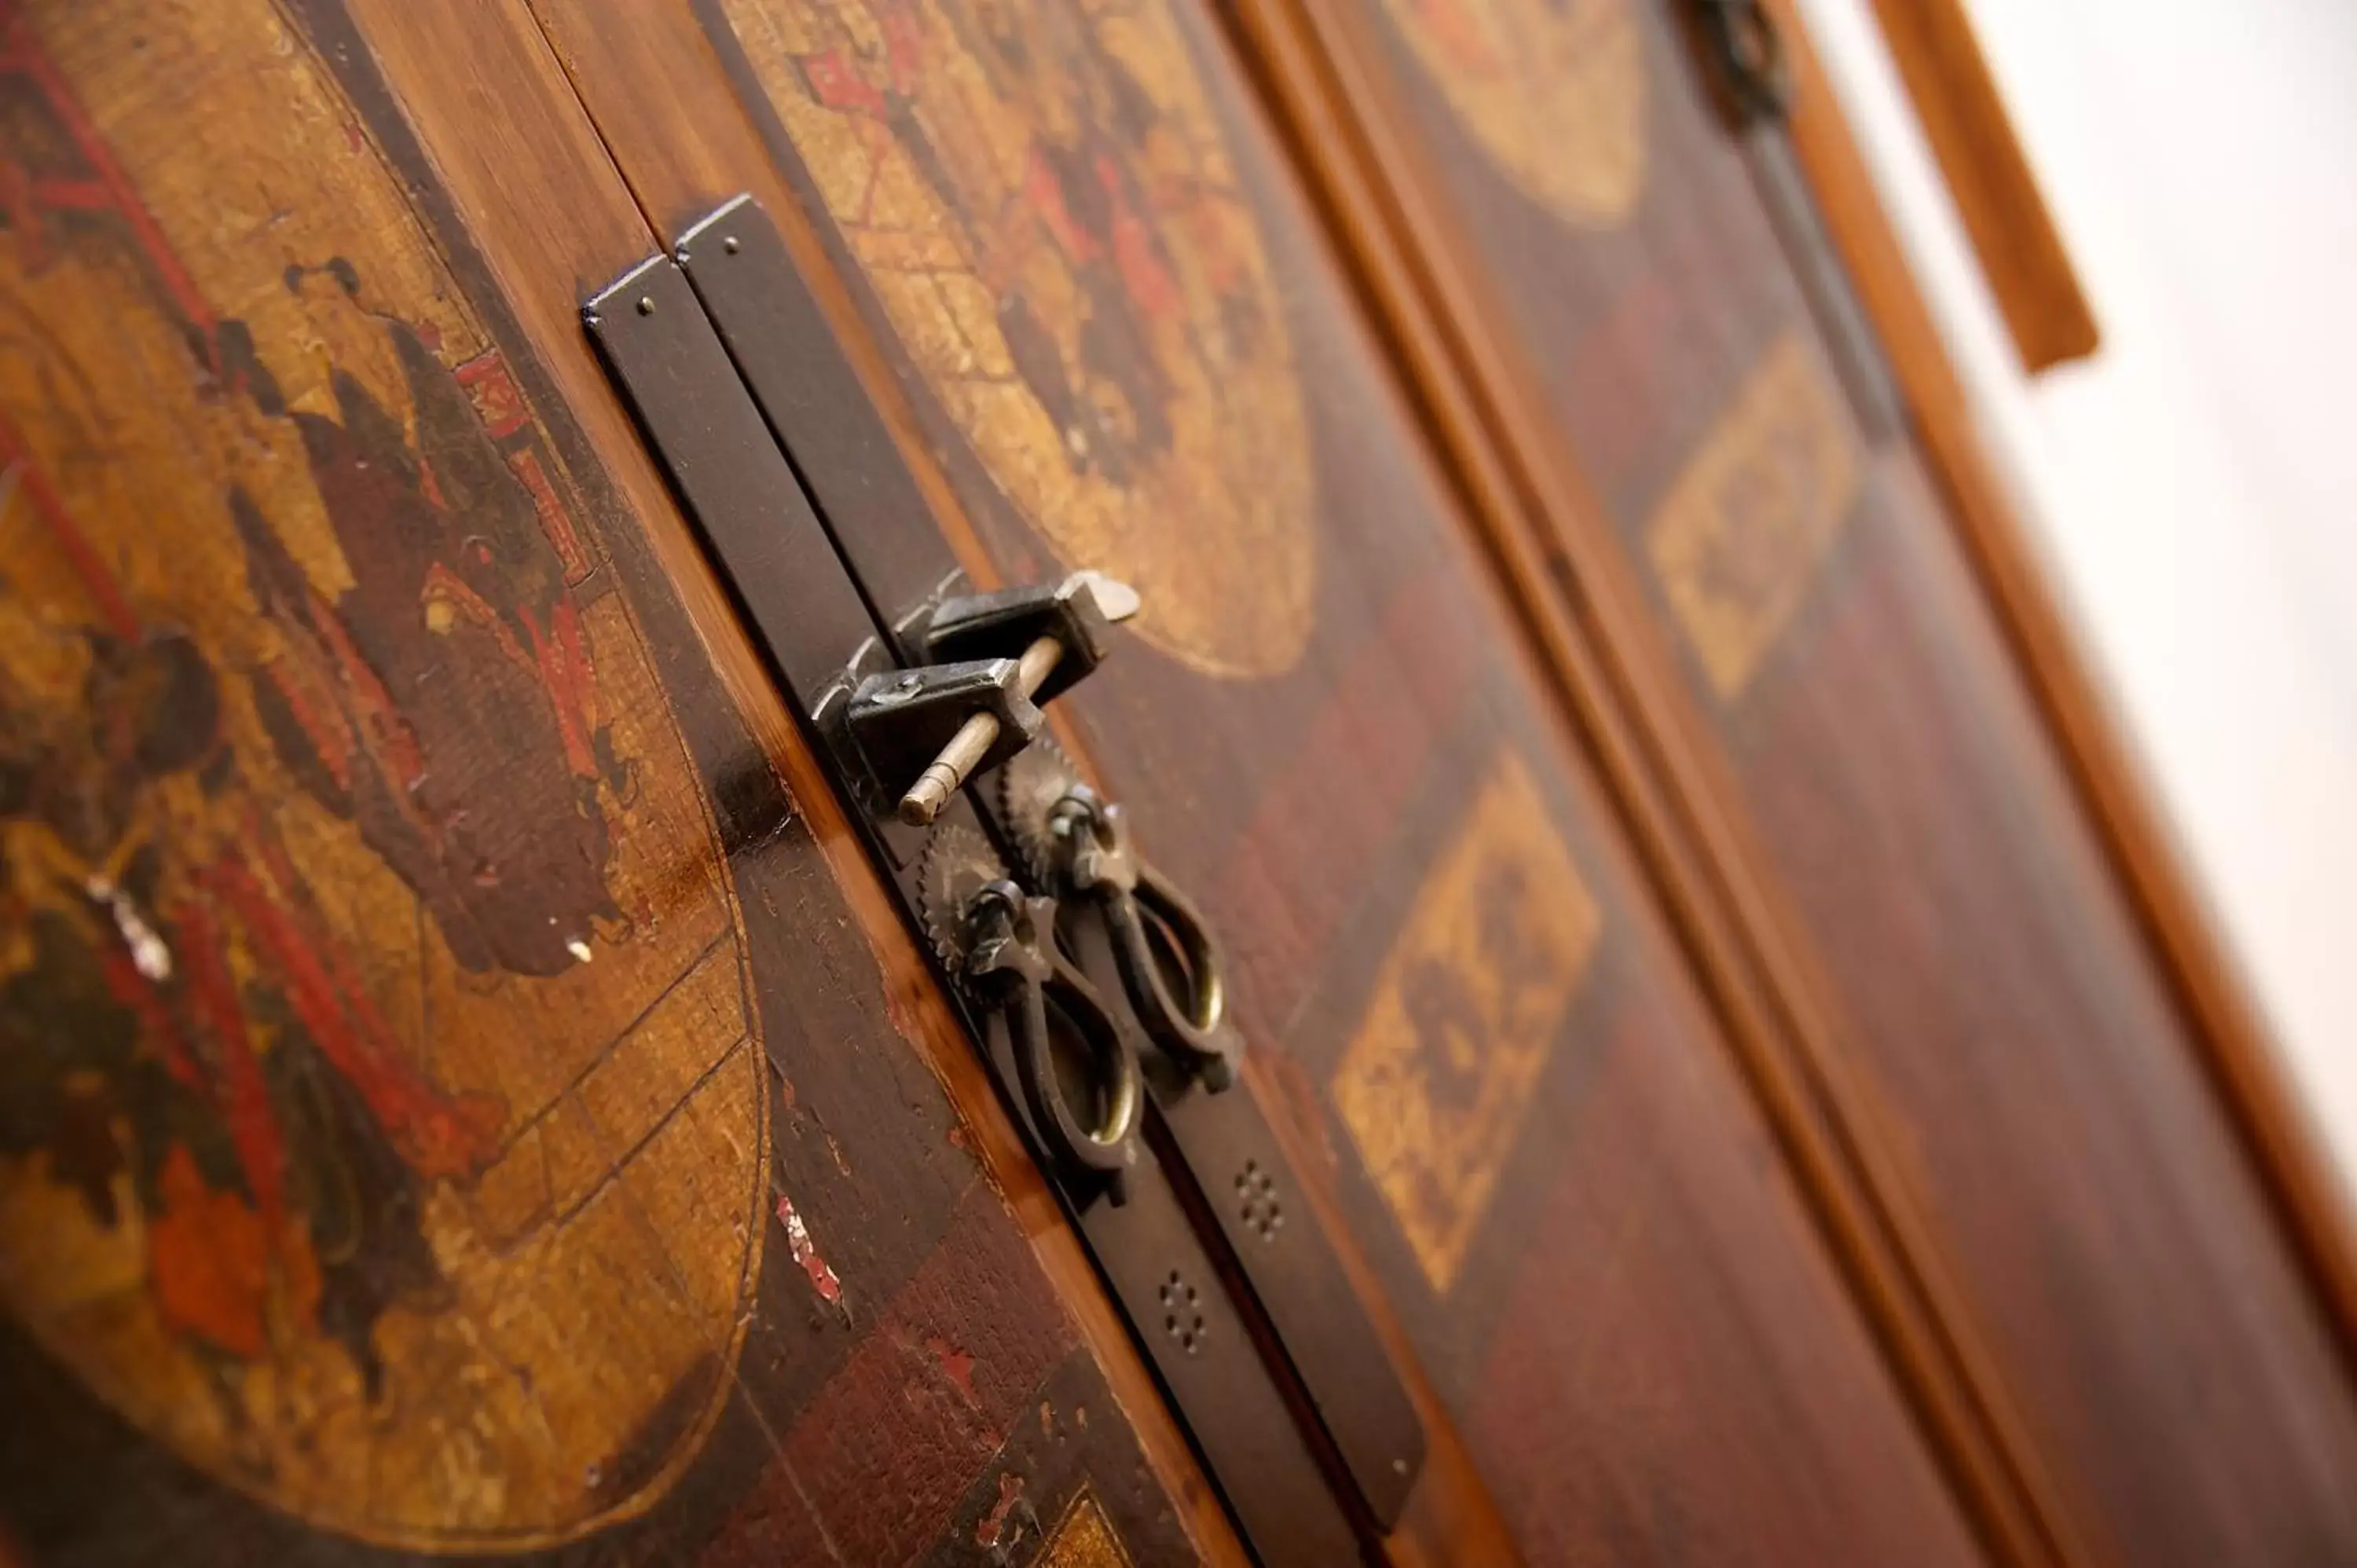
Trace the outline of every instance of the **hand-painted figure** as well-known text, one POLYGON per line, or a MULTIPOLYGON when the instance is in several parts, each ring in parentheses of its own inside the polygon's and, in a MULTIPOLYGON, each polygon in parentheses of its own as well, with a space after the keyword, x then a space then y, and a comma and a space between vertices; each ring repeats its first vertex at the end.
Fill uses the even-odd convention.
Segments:
POLYGON ((116 1181, 125 1176, 147 1240, 149 1284, 165 1322, 224 1359, 264 1359, 273 1312, 317 1327, 344 1347, 371 1389, 381 1375, 371 1329, 389 1303, 434 1290, 440 1279, 417 1222, 421 1182, 471 1170, 489 1151, 502 1113, 498 1104, 443 1095, 408 1066, 344 956, 319 943, 308 891, 219 731, 220 680, 201 650, 184 634, 93 631, 79 705, 44 707, 11 691, 0 726, 0 828, 18 853, 5 863, 9 904, 30 935, 27 962, 0 982, 0 1154, 46 1153, 52 1176, 73 1186, 100 1223, 122 1223, 116 1181), (171 865, 178 816, 190 808, 232 815, 204 865, 171 865))
POLYGON ((114 329, 176 340, 188 381, 242 431, 291 423, 350 582, 324 594, 252 493, 232 478, 225 495, 254 610, 275 628, 275 655, 252 662, 178 628, 182 610, 109 566, 120 521, 75 515, 48 471, 52 456, 0 414, 7 497, 48 553, 70 562, 86 613, 78 687, 10 671, 12 648, 0 637, 0 888, 11 935, 0 973, 0 1155, 39 1155, 102 1225, 135 1224, 146 1245, 146 1282, 165 1325, 226 1363, 267 1360, 274 1324, 324 1334, 345 1348, 372 1396, 383 1375, 372 1332, 393 1303, 427 1304, 445 1284, 420 1219, 428 1184, 474 1176, 495 1153, 508 1109, 493 1097, 437 1088, 396 1036, 353 956, 338 948, 270 793, 232 736, 231 712, 250 712, 280 766, 411 888, 464 971, 546 977, 591 961, 594 940, 628 931, 604 881, 612 846, 605 800, 625 801, 635 781, 602 722, 579 610, 527 474, 496 445, 468 391, 411 325, 368 309, 359 272, 343 258, 287 269, 284 282, 329 364, 335 413, 292 408, 242 321, 210 317, 67 101, 23 96, 11 166, 38 169, 8 219, 24 285, 73 265, 139 279, 114 329))
POLYGON ((587 959, 596 921, 620 921, 601 878, 611 848, 598 786, 627 795, 629 778, 598 716, 576 607, 532 496, 501 459, 461 388, 406 324, 365 311, 356 272, 339 258, 315 271, 289 269, 287 287, 317 304, 310 317, 394 360, 408 409, 390 411, 350 370, 332 373, 339 418, 287 408, 240 324, 223 323, 225 370, 265 414, 293 418, 355 584, 330 605, 311 585, 246 496, 231 500, 256 604, 285 630, 291 654, 257 675, 255 703, 283 760, 322 805, 357 822, 365 840, 426 904, 461 965, 548 976, 587 959))

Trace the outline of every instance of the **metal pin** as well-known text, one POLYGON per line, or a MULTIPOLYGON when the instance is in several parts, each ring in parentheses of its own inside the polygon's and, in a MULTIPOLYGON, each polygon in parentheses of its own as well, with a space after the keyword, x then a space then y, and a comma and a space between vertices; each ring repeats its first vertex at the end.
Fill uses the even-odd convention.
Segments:
MULTIPOLYGON (((976 714, 965 722, 903 796, 897 811, 900 821, 917 826, 930 825, 996 740, 1000 726, 995 714, 976 714)), ((1060 660, 1064 649, 1053 636, 1041 636, 1026 649, 1017 664, 1017 690, 1027 701, 1034 695, 1060 660)))
MULTIPOLYGON (((899 819, 913 826, 930 825, 998 737, 999 725, 995 716, 981 713, 967 720, 904 795, 898 808, 899 819)), ((1018 661, 1017 690, 1027 701, 1035 695, 1060 661, 1065 650, 1053 637, 1042 636, 1027 648, 1018 661)), ((1094 572, 1082 573, 1101 615, 1115 625, 1133 618, 1141 607, 1140 596, 1129 585, 1094 572)))

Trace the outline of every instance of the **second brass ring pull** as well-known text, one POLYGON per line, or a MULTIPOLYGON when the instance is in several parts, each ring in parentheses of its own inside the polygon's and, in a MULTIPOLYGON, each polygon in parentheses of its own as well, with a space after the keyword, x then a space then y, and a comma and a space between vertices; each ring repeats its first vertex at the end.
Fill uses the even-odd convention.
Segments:
POLYGON ((1094 991, 1054 946, 1055 901, 1026 894, 1011 881, 997 880, 979 889, 966 913, 974 937, 966 970, 978 984, 997 993, 1011 1032, 1017 1076, 1034 1118, 1058 1155, 1103 1177, 1114 1205, 1126 1201, 1126 1173, 1135 1158, 1135 1138, 1142 1101, 1139 1066, 1094 991), (1056 1069, 1049 1015, 1050 1005, 1080 1036, 1089 1051, 1092 1080, 1103 1097, 1100 1113, 1086 1120, 1075 1115, 1056 1069))
POLYGON ((1102 910, 1126 996, 1154 1044, 1218 1092, 1233 1083, 1243 1038, 1228 1023, 1224 965, 1200 913, 1176 886, 1135 854, 1122 807, 1102 800, 1085 784, 1075 781, 1048 811, 1045 825, 1050 841, 1060 846, 1062 881, 1102 910), (1166 935, 1185 974, 1178 985, 1153 945, 1147 920, 1166 935))
POLYGON ((1055 943, 1055 901, 1028 894, 1016 883, 990 843, 967 826, 952 823, 934 828, 918 867, 917 909, 943 966, 973 1001, 996 1012, 1006 1023, 1018 1088, 1047 1160, 1071 1175, 1102 1179, 1116 1205, 1126 1197, 1126 1174, 1135 1160, 1142 1101, 1141 1070, 1134 1047, 1094 989, 1055 943), (1058 1067, 1056 1026, 1060 1021, 1076 1037, 1084 1053, 1077 1067, 1092 1104, 1076 1112, 1058 1067))
POLYGON ((1227 1016, 1226 966, 1203 917, 1187 896, 1134 851, 1125 811, 1091 789, 1062 751, 1043 736, 1009 760, 1000 771, 998 803, 1037 882, 1102 913, 1125 996, 1148 1037, 1165 1056, 1215 1093, 1233 1083, 1244 1042, 1227 1016))

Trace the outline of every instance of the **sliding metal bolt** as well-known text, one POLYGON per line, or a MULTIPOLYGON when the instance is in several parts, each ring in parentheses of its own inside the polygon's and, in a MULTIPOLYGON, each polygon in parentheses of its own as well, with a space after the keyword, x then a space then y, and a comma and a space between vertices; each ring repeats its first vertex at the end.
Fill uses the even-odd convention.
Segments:
MULTIPOLYGON (((997 739, 1000 726, 996 715, 977 714, 967 719, 903 796, 897 812, 902 822, 917 826, 930 825, 997 739)), ((1063 656, 1063 645, 1051 636, 1041 636, 1027 647, 1018 662, 1016 689, 1027 701, 1036 693, 1063 656)))
MULTIPOLYGON (((914 826, 930 825, 996 742, 1000 729, 996 716, 979 713, 966 721, 905 793, 897 810, 900 821, 914 826)), ((1018 660, 1017 689, 1027 701, 1036 694, 1061 660, 1065 650, 1054 637, 1042 635, 1027 648, 1018 660)), ((1094 595, 1099 610, 1109 622, 1119 623, 1136 614, 1140 597, 1128 585, 1092 573, 1088 590, 1094 595)))

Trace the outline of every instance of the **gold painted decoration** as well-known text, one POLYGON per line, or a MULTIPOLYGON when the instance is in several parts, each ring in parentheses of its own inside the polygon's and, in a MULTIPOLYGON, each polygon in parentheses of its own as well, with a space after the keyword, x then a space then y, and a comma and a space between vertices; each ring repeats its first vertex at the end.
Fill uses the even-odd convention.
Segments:
POLYGON ((1112 1523, 1091 1491, 1084 1486, 1068 1505, 1038 1561, 1040 1568, 1132 1568, 1132 1561, 1112 1523))
POLYGON ((1600 915, 1523 758, 1510 750, 1482 781, 1463 825, 1432 868, 1378 975, 1373 995, 1332 1082, 1335 1109, 1434 1289, 1445 1293, 1454 1282, 1489 1204, 1600 933, 1600 915))
POLYGON ((1646 61, 1634 0, 1383 0, 1384 7, 1426 71, 1487 156, 1526 195, 1569 222, 1599 228, 1616 226, 1630 215, 1642 192, 1646 170, 1646 61))
POLYGON ((1857 500, 1861 476, 1840 392, 1821 359, 1797 329, 1788 329, 1772 343, 1671 486, 1644 529, 1645 548, 1677 622, 1720 699, 1738 698, 1802 603, 1813 575, 1857 500))
POLYGON ((522 383, 444 263, 368 128, 305 38, 267 0, 80 0, 0 9, 0 1306, 115 1412, 202 1471, 317 1527, 415 1551, 518 1549, 562 1541, 650 1505, 693 1455, 729 1389, 760 1247, 767 1155, 763 1081, 733 907, 700 785, 627 600, 522 383))
POLYGON ((1212 110, 1165 0, 723 0, 723 8, 791 140, 922 381, 1003 494, 1067 564, 1103 569, 1141 589, 1145 638, 1200 671, 1237 679, 1278 674, 1299 659, 1313 622, 1317 547, 1307 426, 1292 353, 1255 220, 1239 188, 1212 110))

